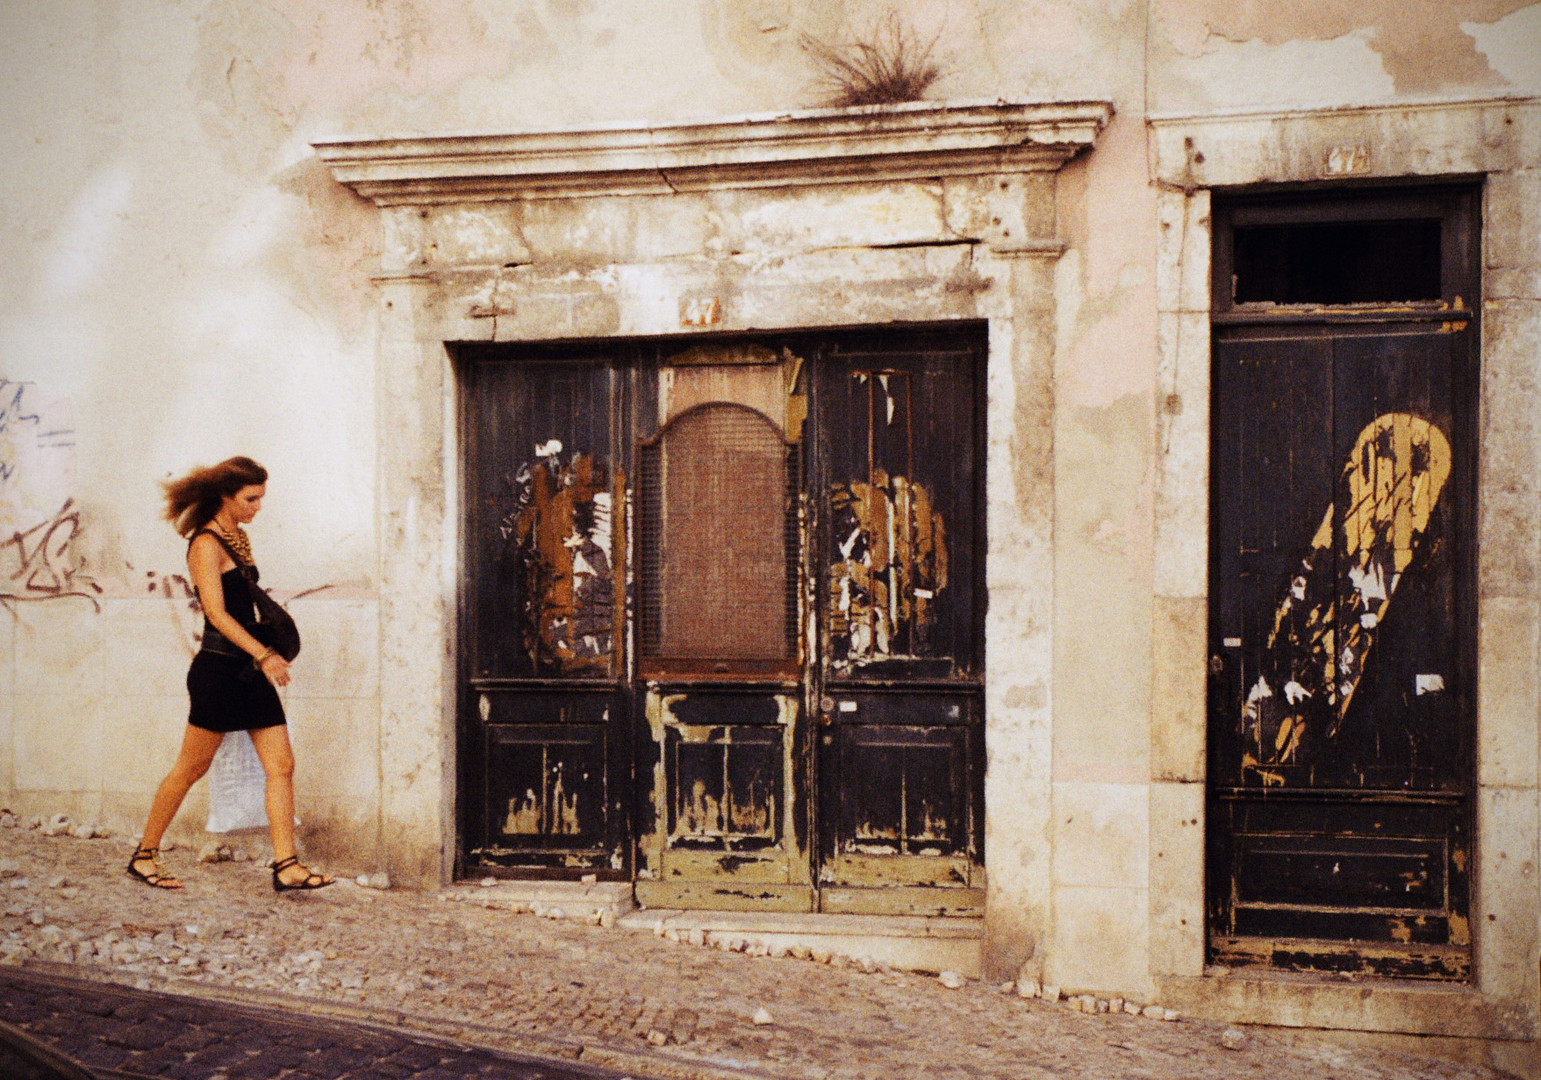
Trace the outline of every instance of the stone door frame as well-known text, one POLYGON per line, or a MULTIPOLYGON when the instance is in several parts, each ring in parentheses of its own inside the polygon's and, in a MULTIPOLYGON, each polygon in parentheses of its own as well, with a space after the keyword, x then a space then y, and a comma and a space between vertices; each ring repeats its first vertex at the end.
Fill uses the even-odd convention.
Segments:
POLYGON ((633 126, 516 135, 338 139, 314 144, 339 181, 382 208, 376 334, 382 666, 382 814, 389 867, 401 879, 436 884, 448 878, 452 853, 458 466, 454 411, 456 381, 446 342, 545 341, 982 320, 988 323, 986 529, 989 536, 985 732, 991 763, 985 798, 989 892, 984 932, 993 967, 1014 969, 1048 933, 1051 746, 1054 266, 1063 249, 1055 225, 1055 172, 1091 145, 1113 115, 1108 102, 1016 103, 993 101, 818 110, 659 127, 633 126))
POLYGON ((1541 231, 1534 207, 1541 203, 1541 100, 1531 98, 1222 115, 1154 117, 1150 120, 1159 193, 1156 526, 1150 821, 1150 971, 1158 994, 1188 1012, 1236 1021, 1500 1039, 1537 1039, 1537 853, 1541 824, 1537 798, 1541 711, 1541 503, 1535 498, 1534 477, 1541 473, 1541 429, 1535 423, 1541 329, 1536 290, 1541 231), (1237 978, 1205 967, 1204 834, 1210 413, 1210 196, 1214 188, 1484 177, 1482 323, 1478 452, 1478 633, 1476 867, 1472 897, 1475 985, 1434 990, 1397 985, 1294 984, 1237 978))

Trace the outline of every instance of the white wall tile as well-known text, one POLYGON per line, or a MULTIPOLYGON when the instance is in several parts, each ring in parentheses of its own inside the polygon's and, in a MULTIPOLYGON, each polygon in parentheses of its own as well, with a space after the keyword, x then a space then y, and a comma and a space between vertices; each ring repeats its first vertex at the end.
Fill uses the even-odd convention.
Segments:
POLYGON ((1044 974, 1046 981, 1057 983, 1066 990, 1125 995, 1135 1000, 1147 999, 1150 987, 1147 941, 1148 897, 1146 889, 1086 887, 1055 887, 1053 895, 1052 952, 1044 974))
POLYGON ((1094 886, 1108 888, 1146 888, 1148 878, 1149 828, 1149 785, 1145 784, 1122 784, 1087 782, 1056 782, 1053 786, 1053 879, 1056 886, 1094 886))
POLYGON ((99 792, 101 787, 102 742, 101 733, 102 701, 98 693, 81 690, 64 694, 18 694, 14 706, 14 771, 16 788, 29 791, 99 792))

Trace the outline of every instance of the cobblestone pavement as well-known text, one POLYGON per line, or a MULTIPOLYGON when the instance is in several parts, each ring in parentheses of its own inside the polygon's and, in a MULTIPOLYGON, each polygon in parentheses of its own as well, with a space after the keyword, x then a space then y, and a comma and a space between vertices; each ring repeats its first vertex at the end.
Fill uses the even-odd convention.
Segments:
POLYGON ((565 1064, 521 1060, 482 1048, 407 1036, 397 1031, 332 1020, 297 1019, 290 1014, 37 973, 27 969, 0 969, 0 1015, 9 1023, 90 1068, 128 1077, 157 1076, 177 1080, 281 1080, 450 1080, 455 1077, 488 1080, 621 1080, 622 1074, 565 1064))
POLYGON ((1220 1024, 1077 1012, 970 980, 954 990, 932 976, 720 951, 635 932, 455 903, 438 894, 361 888, 347 881, 317 893, 274 895, 266 871, 251 862, 200 863, 186 848, 162 856, 166 868, 188 883, 183 892, 154 891, 129 880, 122 871, 132 845, 126 838, 87 839, 0 827, 0 963, 325 1017, 370 1021, 487 1047, 613 1068, 641 1076, 701 1080, 754 1076, 793 1080, 1046 1080, 1052 1078, 1343 1080, 1490 1080, 1498 1074, 1478 1066, 1276 1036, 1255 1028, 1240 1039, 1220 1024))

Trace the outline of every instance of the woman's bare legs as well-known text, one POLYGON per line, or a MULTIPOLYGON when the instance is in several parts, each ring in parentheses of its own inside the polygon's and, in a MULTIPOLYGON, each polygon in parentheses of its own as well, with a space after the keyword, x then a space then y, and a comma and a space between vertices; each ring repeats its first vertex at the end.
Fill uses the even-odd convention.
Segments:
MULTIPOLYGON (((276 863, 295 856, 293 774, 295 764, 286 724, 249 731, 266 776, 265 802, 276 863)), ((284 884, 295 884, 306 879, 310 871, 301 864, 295 864, 278 873, 284 884)))
MULTIPOLYGON (((205 774, 223 738, 223 734, 196 727, 190 724, 186 728, 182 745, 175 763, 158 787, 140 841, 140 849, 157 850, 165 831, 177 813, 191 786, 205 774)), ((146 874, 153 871, 153 858, 134 859, 133 866, 146 874)), ((176 888, 181 886, 175 879, 163 877, 161 887, 176 888)))

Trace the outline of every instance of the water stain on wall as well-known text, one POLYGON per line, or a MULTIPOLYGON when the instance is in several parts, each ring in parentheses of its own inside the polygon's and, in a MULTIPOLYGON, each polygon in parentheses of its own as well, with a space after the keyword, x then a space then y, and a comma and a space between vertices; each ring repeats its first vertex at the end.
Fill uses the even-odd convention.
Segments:
POLYGON ((443 92, 474 76, 497 76, 507 71, 511 58, 510 44, 474 3, 454 0, 427 5, 407 3, 381 4, 373 0, 337 0, 318 6, 302 0, 272 0, 271 5, 290 25, 282 56, 271 73, 277 84, 275 99, 297 112, 311 109, 346 110, 385 94, 411 97, 443 92))

